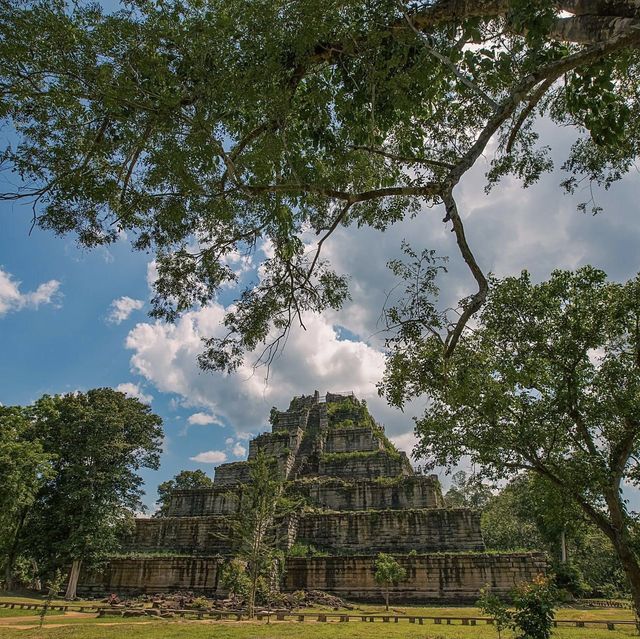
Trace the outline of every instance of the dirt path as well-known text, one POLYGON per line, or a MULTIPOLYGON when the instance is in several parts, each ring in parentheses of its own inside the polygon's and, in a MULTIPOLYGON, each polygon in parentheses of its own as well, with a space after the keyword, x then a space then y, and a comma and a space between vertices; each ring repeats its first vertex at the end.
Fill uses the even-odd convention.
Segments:
MULTIPOLYGON (((37 615, 26 615, 24 616, 4 617, 0 619, 0 627, 6 628, 31 629, 39 625, 40 617, 37 615), (31 621, 37 625, 29 625, 31 621)), ((49 616, 47 619, 52 619, 77 618, 94 619, 98 615, 94 613, 85 613, 72 611, 68 611, 61 615, 49 616)), ((49 623, 48 621, 44 624, 48 627, 58 627, 71 624, 57 623, 49 623)))

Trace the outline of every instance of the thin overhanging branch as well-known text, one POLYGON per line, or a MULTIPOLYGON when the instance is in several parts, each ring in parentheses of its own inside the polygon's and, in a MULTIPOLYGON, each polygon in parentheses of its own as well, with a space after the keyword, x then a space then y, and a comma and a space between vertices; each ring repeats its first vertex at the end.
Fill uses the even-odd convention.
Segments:
POLYGON ((454 168, 454 165, 450 163, 420 156, 405 156, 391 152, 386 150, 364 145, 352 145, 353 150, 366 152, 381 156, 400 163, 407 164, 422 164, 442 168, 450 169, 454 168))
POLYGON ((557 78, 552 76, 543 81, 540 85, 532 94, 527 104, 518 117, 511 132, 505 149, 507 154, 510 154, 512 150, 518 135, 523 125, 540 101, 553 84, 557 78))
POLYGON ((452 331, 449 332, 445 341, 445 358, 450 357, 453 352, 468 321, 483 305, 488 293, 488 282, 482 270, 479 266, 467 242, 463 224, 458 212, 457 206, 451 190, 442 195, 447 214, 446 219, 452 222, 457 244, 462 256, 478 285, 478 291, 473 295, 465 306, 452 331))
POLYGON ((443 64, 448 69, 468 88, 477 95, 484 101, 495 111, 498 107, 498 103, 479 87, 468 77, 460 71, 452 61, 432 46, 427 35, 416 27, 414 23, 401 4, 400 5, 404 17, 411 30, 418 36, 431 55, 443 64))
POLYGON ((352 205, 352 203, 348 202, 342 208, 329 227, 327 231, 318 242, 315 254, 311 264, 304 279, 303 286, 307 284, 312 276, 316 266, 319 260, 324 242, 330 237, 340 224, 344 220, 352 205))

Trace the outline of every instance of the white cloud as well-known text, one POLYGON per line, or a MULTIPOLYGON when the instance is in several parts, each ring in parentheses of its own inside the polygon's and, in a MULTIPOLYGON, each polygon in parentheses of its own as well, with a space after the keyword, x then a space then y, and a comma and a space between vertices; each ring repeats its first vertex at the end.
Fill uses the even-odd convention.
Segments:
POLYGON ((208 425, 213 424, 218 425, 222 425, 220 421, 216 416, 201 412, 191 414, 187 420, 189 424, 194 425, 208 425))
POLYGON ((139 385, 129 382, 125 383, 122 383, 117 386, 116 390, 125 394, 130 397, 136 398, 142 402, 146 404, 150 404, 153 399, 153 396, 149 394, 145 394, 139 385))
POLYGON ((232 450, 233 456, 237 458, 243 458, 245 457, 247 453, 247 449, 242 445, 238 442, 233 446, 232 450))
POLYGON ((219 464, 225 462, 227 458, 226 452, 215 450, 198 453, 198 454, 190 458, 190 460, 200 463, 213 464, 219 464))
POLYGON ((390 408, 377 395, 376 384, 383 372, 384 354, 362 341, 341 340, 335 326, 324 316, 305 316, 306 331, 296 327, 292 332, 285 351, 272 366, 268 384, 264 379, 265 369, 253 370, 250 355, 234 376, 205 374, 198 367, 196 359, 202 348, 201 337, 221 334, 220 321, 226 311, 220 304, 185 313, 174 325, 160 322, 138 324, 127 336, 126 345, 132 352, 131 365, 133 370, 144 377, 160 391, 180 395, 183 405, 205 409, 204 414, 213 414, 233 426, 238 439, 246 439, 252 433, 266 429, 270 406, 286 408, 292 396, 311 393, 317 388, 319 392, 353 390, 358 397, 367 399, 375 416, 386 424, 390 432, 406 432, 411 426, 410 420, 398 411, 390 408))
POLYGON ((31 308, 36 309, 42 304, 58 304, 61 295, 59 291, 60 287, 60 282, 56 280, 50 280, 39 285, 35 291, 24 293, 20 291, 20 282, 14 279, 12 275, 4 270, 0 269, 0 317, 11 311, 19 311, 26 308, 31 308))
POLYGON ((115 324, 119 324, 128 318, 132 312, 142 309, 144 305, 144 301, 131 298, 127 296, 124 296, 117 299, 113 300, 110 306, 110 311, 107 317, 107 322, 115 324))
POLYGON ((155 282, 158 278, 158 269, 156 260, 152 260, 147 264, 147 268, 146 279, 147 285, 150 291, 153 291, 153 286, 155 282))

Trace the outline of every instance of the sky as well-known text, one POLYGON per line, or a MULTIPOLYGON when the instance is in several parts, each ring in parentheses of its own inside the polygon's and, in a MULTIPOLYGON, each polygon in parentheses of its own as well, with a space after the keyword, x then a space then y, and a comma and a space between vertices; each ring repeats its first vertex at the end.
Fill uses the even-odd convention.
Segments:
MULTIPOLYGON (((419 414, 424 402, 416 401, 402 412, 388 407, 375 390, 385 368, 380 316, 386 295, 396 283, 385 263, 399 254, 402 240, 407 238, 415 249, 430 248, 450 257, 449 270, 440 283, 445 300, 455 300, 473 292, 473 283, 457 253, 453 235, 443 223, 441 209, 425 209, 415 219, 405 220, 385 232, 354 228, 340 229, 326 244, 326 254, 338 272, 349 274, 352 299, 341 311, 305 318, 306 330, 294 329, 283 355, 273 365, 268 380, 248 365, 232 376, 200 372, 196 361, 201 337, 214 334, 234 291, 226 291, 215 305, 191 310, 172 325, 149 318, 150 285, 154 276, 153 255, 132 251, 126 238, 111 246, 90 251, 78 247, 73 236, 59 237, 31 226, 32 209, 27 204, 2 202, 0 206, 0 403, 28 404, 42 395, 109 386, 140 398, 163 418, 165 434, 160 470, 144 472, 147 505, 153 508, 156 486, 181 470, 200 468, 212 475, 217 464, 246 458, 249 437, 267 430, 270 407, 285 409, 293 395, 351 390, 367 401, 372 413, 399 447, 410 453, 414 442, 412 417, 419 414)), ((583 191, 569 197, 560 190, 561 173, 556 170, 525 191, 517 180, 506 178, 487 196, 482 189, 489 159, 483 159, 455 191, 470 243, 483 270, 501 276, 516 274, 526 267, 537 281, 547 278, 554 268, 575 268, 588 263, 605 270, 612 279, 623 281, 639 272, 640 225, 637 218, 640 178, 636 170, 608 191, 594 193, 604 212, 594 217, 577 211, 577 203, 588 197, 583 191)), ((538 126, 542 144, 553 144, 558 167, 575 133, 543 121, 538 126)), ((257 262, 239 258, 231 264, 244 284, 256 275, 257 262)))

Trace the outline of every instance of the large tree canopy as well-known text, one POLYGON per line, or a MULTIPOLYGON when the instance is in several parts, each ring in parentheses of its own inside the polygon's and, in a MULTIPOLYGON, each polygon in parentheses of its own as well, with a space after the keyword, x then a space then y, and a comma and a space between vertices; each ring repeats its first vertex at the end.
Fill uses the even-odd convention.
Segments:
POLYGON ((161 427, 162 421, 147 405, 110 388, 100 388, 81 393, 42 397, 25 411, 31 416, 34 438, 51 457, 53 474, 42 486, 30 512, 29 528, 26 532, 28 550, 45 570, 64 566, 72 562, 75 568, 69 581, 76 580, 81 561, 96 564, 120 547, 122 530, 131 520, 133 513, 142 510, 143 481, 138 472, 143 468, 158 469, 163 432, 161 427))
POLYGON ((266 360, 274 354, 291 324, 306 311, 340 306, 348 294, 345 277, 333 272, 322 257, 322 246, 340 224, 380 229, 436 205, 443 205, 461 254, 476 280, 477 289, 447 323, 446 352, 450 355, 466 322, 486 298, 487 281, 468 243, 454 197, 455 186, 494 140, 496 144, 487 184, 510 172, 529 184, 552 165, 545 148, 540 148, 532 123, 543 116, 578 127, 579 138, 566 159, 568 190, 584 178, 608 185, 627 171, 638 153, 640 107, 638 90, 639 0, 451 0, 339 2, 250 0, 131 0, 120 11, 107 15, 93 4, 60 0, 0 1, 0 117, 10 125, 11 139, 3 154, 3 165, 19 175, 21 185, 3 196, 33 201, 34 223, 60 234, 75 232, 82 246, 111 243, 125 232, 135 248, 156 253, 159 275, 155 285, 154 316, 171 320, 195 304, 206 304, 235 276, 229 265, 231 256, 264 248, 259 280, 241 293, 226 317, 227 337, 209 340, 201 358, 203 368, 235 368, 245 352, 267 341, 266 360))
POLYGON ((603 272, 587 266, 575 272, 555 271, 549 281, 534 286, 527 273, 493 283, 488 300, 475 327, 466 329, 452 357, 443 359, 439 334, 417 329, 412 322, 394 337, 383 389, 393 403, 400 405, 410 396, 426 394, 432 397, 423 417, 417 419, 418 453, 432 465, 453 466, 465 456, 480 469, 479 474, 495 479, 509 478, 524 470, 538 474, 561 496, 575 505, 608 537, 620 560, 631 587, 636 607, 640 611, 640 558, 636 517, 628 508, 623 493, 624 484, 639 486, 640 474, 640 276, 624 284, 609 282, 603 272))

